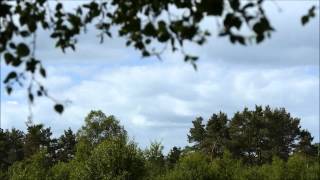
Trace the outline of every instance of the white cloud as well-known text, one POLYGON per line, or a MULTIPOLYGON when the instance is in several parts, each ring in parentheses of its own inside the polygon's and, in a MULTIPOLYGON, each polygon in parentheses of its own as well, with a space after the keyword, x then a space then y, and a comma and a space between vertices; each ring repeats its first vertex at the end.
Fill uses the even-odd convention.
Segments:
MULTIPOLYGON (((68 127, 75 129, 80 127, 86 114, 91 110, 101 109, 107 114, 115 115, 135 139, 144 147, 152 140, 161 139, 167 148, 176 144, 185 146, 188 130, 191 126, 191 122, 196 116, 201 115, 207 118, 213 113, 220 111, 227 112, 230 116, 235 112, 242 109, 246 106, 252 108, 257 104, 265 105, 269 104, 273 107, 284 107, 295 116, 302 118, 303 128, 309 129, 314 136, 318 136, 316 126, 319 110, 318 92, 319 88, 319 82, 317 76, 312 74, 306 74, 305 72, 316 67, 296 67, 272 69, 254 68, 242 69, 235 65, 203 62, 199 64, 200 71, 194 71, 190 65, 182 66, 178 63, 174 64, 169 62, 155 63, 151 65, 137 66, 124 66, 111 69, 99 65, 98 70, 93 72, 87 77, 83 80, 78 78, 74 83, 48 83, 52 94, 60 99, 70 99, 72 103, 61 117, 52 110, 52 102, 45 100, 39 100, 34 108, 35 119, 39 122, 43 122, 50 127, 58 134, 68 127), (59 84, 59 88, 55 88, 55 84, 59 84)), ((7 105, 3 112, 5 121, 4 126, 8 127, 15 126, 22 127, 26 116, 27 112, 16 114, 16 108, 7 105)), ((53 82, 60 74, 64 74, 63 70, 58 71, 62 65, 56 65, 49 68, 58 74, 50 74, 48 81, 53 82)), ((19 104, 19 109, 27 109, 26 104, 19 104)), ((90 74, 85 69, 78 74, 90 74)), ((318 74, 319 69, 315 68, 318 74)))

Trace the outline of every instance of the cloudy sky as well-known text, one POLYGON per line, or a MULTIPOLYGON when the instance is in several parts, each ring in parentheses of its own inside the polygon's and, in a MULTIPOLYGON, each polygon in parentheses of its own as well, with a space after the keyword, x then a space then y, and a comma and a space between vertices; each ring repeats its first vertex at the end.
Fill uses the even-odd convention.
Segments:
MULTIPOLYGON (((84 117, 92 110, 101 110, 108 115, 115 115, 129 133, 141 147, 146 147, 153 140, 163 141, 166 151, 174 145, 183 146, 187 145, 187 132, 192 125, 191 121, 197 116, 202 116, 206 119, 211 115, 220 111, 226 112, 230 116, 246 107, 252 108, 256 105, 269 105, 273 107, 284 107, 295 117, 301 118, 302 128, 308 129, 318 142, 319 136, 319 15, 303 28, 300 23, 300 18, 313 3, 319 5, 318 1, 278 1, 278 3, 267 3, 267 11, 277 32, 273 34, 272 38, 259 45, 253 45, 246 47, 230 44, 228 40, 214 36, 209 39, 208 43, 201 47, 191 46, 185 47, 189 52, 199 55, 198 71, 194 71, 191 65, 183 62, 183 58, 179 54, 165 53, 160 61, 154 58, 142 59, 139 53, 131 48, 126 48, 124 40, 117 38, 106 40, 104 44, 100 45, 94 31, 80 37, 77 52, 64 54, 54 48, 52 42, 47 40, 47 34, 39 33, 37 54, 47 67, 48 78, 43 81, 50 90, 51 95, 62 101, 70 101, 63 115, 59 115, 52 110, 53 103, 46 99, 37 99, 33 109, 35 123, 42 123, 51 127, 56 137, 69 127, 76 131, 83 123, 84 117)), ((25 89, 16 90, 11 96, 7 96, 2 88, 1 99, 1 127, 25 129, 25 124, 28 114, 28 109, 25 89)), ((209 21, 202 24, 208 27, 216 25, 214 21, 209 21)))

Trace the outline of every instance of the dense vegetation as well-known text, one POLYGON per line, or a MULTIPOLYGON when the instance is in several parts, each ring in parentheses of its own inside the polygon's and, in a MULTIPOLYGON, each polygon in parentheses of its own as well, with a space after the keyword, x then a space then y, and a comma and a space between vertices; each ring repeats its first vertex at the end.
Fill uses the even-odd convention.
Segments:
POLYGON ((299 118, 293 118, 284 108, 272 109, 268 106, 264 108, 257 106, 253 111, 246 108, 241 112, 237 112, 230 120, 225 113, 214 114, 204 123, 202 116, 195 119, 188 135, 190 146, 182 148, 174 147, 165 156, 161 143, 154 142, 145 150, 140 149, 134 141, 129 138, 127 133, 114 116, 106 116, 102 111, 93 111, 86 117, 84 126, 75 134, 71 129, 66 130, 59 138, 54 138, 50 129, 41 124, 33 125, 28 125, 26 133, 16 129, 0 130, 0 179, 30 179, 34 180, 41 179, 131 179, 196 179, 203 180, 208 179, 226 180, 230 179, 285 180, 297 179, 314 180, 319 179, 319 144, 312 144, 313 139, 310 133, 306 130, 301 129, 299 118))

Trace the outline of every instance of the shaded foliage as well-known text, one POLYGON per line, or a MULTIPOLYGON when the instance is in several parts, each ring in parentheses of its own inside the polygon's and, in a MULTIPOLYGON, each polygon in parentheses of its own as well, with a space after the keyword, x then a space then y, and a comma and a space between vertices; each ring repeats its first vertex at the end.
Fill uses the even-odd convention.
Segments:
POLYGON ((25 136, 24 147, 24 152, 26 157, 29 157, 33 155, 39 151, 41 149, 46 149, 51 152, 54 145, 53 141, 56 141, 56 139, 51 139, 51 137, 52 133, 50 128, 44 128, 44 126, 43 124, 39 124, 37 125, 31 125, 27 127, 27 132, 25 136))
POLYGON ((194 127, 190 128, 189 142, 194 142, 193 147, 200 150, 213 157, 221 157, 224 151, 228 150, 235 156, 251 164, 262 164, 271 162, 273 156, 277 156, 285 160, 295 151, 312 155, 316 155, 316 148, 311 143, 313 139, 308 131, 301 129, 300 124, 300 119, 291 117, 290 113, 287 113, 284 108, 277 109, 271 109, 268 105, 264 108, 256 105, 255 110, 251 111, 246 107, 242 112, 237 112, 230 120, 225 113, 213 114, 205 126, 202 123, 202 118, 197 118, 193 123, 194 127))

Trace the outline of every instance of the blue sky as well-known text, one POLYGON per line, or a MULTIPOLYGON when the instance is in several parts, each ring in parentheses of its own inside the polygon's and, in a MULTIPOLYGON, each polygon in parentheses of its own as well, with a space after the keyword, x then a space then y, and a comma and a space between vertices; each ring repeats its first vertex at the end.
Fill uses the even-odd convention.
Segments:
MULTIPOLYGON (((74 131, 83 125, 84 118, 90 110, 101 110, 108 115, 114 114, 129 133, 141 147, 148 146, 152 140, 161 140, 165 146, 166 150, 175 145, 182 146, 187 145, 187 133, 195 117, 202 116, 206 119, 214 113, 221 111, 228 113, 229 117, 245 107, 254 108, 255 105, 269 105, 273 107, 285 107, 295 117, 301 118, 302 128, 308 129, 316 139, 319 139, 319 15, 303 28, 300 23, 300 18, 313 3, 319 5, 318 1, 311 2, 279 1, 277 5, 283 9, 281 13, 273 3, 267 3, 268 13, 276 30, 271 39, 260 45, 252 45, 245 47, 230 44, 228 40, 215 37, 209 39, 208 43, 201 47, 189 45, 185 48, 190 52, 199 55, 198 71, 194 71, 191 65, 184 63, 181 55, 168 52, 163 53, 162 62, 154 58, 141 59, 140 53, 131 48, 126 48, 124 40, 117 38, 111 39, 100 45, 94 31, 90 31, 86 36, 80 36, 77 52, 64 54, 54 48, 52 43, 48 41, 45 33, 39 33, 37 55, 43 60, 48 72, 48 78, 42 81, 49 88, 51 95, 62 101, 70 101, 63 115, 56 114, 52 108, 53 103, 46 99, 37 99, 33 109, 35 123, 42 123, 51 127, 55 135, 59 135, 70 126, 74 131)), ((28 114, 27 102, 25 89, 17 89, 13 95, 7 97, 2 88, 1 99, 1 116, 3 128, 15 128, 25 129, 25 124, 28 114)), ((215 21, 204 21, 203 26, 210 27, 215 21)), ((1 77, 6 70, 4 68, 1 77)))

